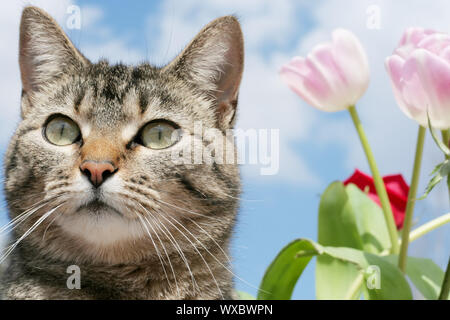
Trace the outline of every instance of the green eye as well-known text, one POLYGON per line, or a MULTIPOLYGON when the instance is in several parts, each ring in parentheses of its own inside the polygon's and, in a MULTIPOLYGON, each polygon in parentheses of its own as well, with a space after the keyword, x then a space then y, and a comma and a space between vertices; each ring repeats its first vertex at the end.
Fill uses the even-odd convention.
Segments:
POLYGON ((165 121, 156 121, 148 124, 143 128, 140 135, 140 139, 143 145, 148 148, 155 149, 164 149, 169 147, 175 144, 180 138, 180 134, 178 128, 171 124, 165 121))
POLYGON ((69 118, 64 116, 57 116, 48 122, 45 128, 45 135, 48 141, 53 144, 59 146, 65 146, 70 145, 74 143, 79 140, 80 136, 80 130, 77 124, 69 118))

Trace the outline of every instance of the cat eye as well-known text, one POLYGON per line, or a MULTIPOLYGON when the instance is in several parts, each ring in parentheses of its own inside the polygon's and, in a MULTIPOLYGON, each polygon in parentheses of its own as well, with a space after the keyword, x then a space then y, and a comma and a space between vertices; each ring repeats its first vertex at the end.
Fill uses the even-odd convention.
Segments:
POLYGON ((80 139, 81 135, 80 130, 78 126, 74 121, 67 117, 63 116, 55 116, 48 122, 44 130, 45 136, 48 141, 53 144, 59 146, 65 146, 70 145, 76 142, 80 139))
POLYGON ((178 142, 181 136, 179 128, 176 125, 164 120, 156 120, 158 121, 153 121, 144 126, 140 133, 139 137, 139 142, 146 147, 149 148, 158 150, 167 148, 173 145, 178 142))

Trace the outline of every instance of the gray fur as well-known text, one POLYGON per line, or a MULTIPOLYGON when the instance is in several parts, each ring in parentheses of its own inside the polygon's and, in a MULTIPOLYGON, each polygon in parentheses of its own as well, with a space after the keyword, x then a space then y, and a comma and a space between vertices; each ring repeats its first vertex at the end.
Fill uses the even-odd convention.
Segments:
POLYGON ((145 63, 137 66, 111 65, 106 61, 91 63, 74 47, 53 19, 37 7, 28 7, 23 10, 20 43, 20 62, 23 86, 22 105, 22 119, 10 143, 5 160, 5 190, 11 220, 30 208, 38 208, 13 231, 11 243, 15 242, 42 217, 53 209, 58 208, 20 243, 10 255, 9 265, 0 282, 0 293, 4 299, 209 299, 232 298, 232 270, 226 256, 237 212, 240 183, 238 167, 234 164, 175 164, 170 159, 173 148, 182 148, 182 141, 166 150, 150 150, 132 141, 142 126, 154 119, 170 120, 182 128, 184 136, 193 136, 194 122, 201 122, 205 128, 216 128, 223 132, 233 126, 243 65, 243 42, 239 22, 230 16, 220 18, 207 25, 178 57, 163 69, 145 63), (41 134, 47 119, 54 114, 63 114, 74 120, 80 127, 83 134, 82 142, 63 147, 50 145, 41 134), (79 170, 81 160, 92 158, 114 162, 120 170, 100 191, 94 191, 79 170), (68 290, 66 268, 75 264, 81 268, 81 290, 68 290), (94 197, 96 193, 115 210, 104 208, 99 211, 78 210, 94 197), (144 225, 138 216, 147 218, 148 223, 144 225))

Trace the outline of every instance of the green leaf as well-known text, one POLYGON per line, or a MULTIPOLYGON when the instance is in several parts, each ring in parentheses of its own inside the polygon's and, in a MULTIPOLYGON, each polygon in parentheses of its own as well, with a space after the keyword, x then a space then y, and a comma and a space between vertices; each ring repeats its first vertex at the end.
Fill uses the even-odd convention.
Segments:
POLYGON ((348 195, 342 182, 333 182, 325 191, 322 195, 319 208, 318 227, 318 242, 323 245, 327 246, 346 247, 350 247, 360 249, 364 247, 360 236, 358 232, 357 224, 353 210, 349 201, 348 195))
MULTIPOLYGON (((356 219, 345 188, 342 182, 332 182, 322 195, 319 207, 318 226, 318 241, 321 245, 341 247, 350 247, 360 249, 364 247, 358 231, 356 219)), ((316 285, 316 295, 317 299, 341 299, 345 298, 346 293, 358 276, 359 272, 354 265, 331 258, 327 256, 320 256, 317 258, 315 279, 316 285)))
POLYGON ((303 271, 316 253, 315 247, 308 241, 304 240, 295 240, 282 249, 275 259, 268 268, 263 278, 258 295, 258 300, 289 300, 296 284, 303 271))
MULTIPOLYGON (((326 190, 322 196, 319 211, 319 219, 318 242, 322 245, 337 247, 349 247, 373 253, 380 253, 391 246, 385 221, 381 208, 356 186, 352 184, 345 187, 341 182, 333 182, 326 190)), ((359 272, 354 265, 324 256, 320 256, 317 260, 316 269, 316 299, 342 299, 347 297, 348 290, 358 281, 359 272)), ((360 296, 355 294, 355 300, 360 296)))
MULTIPOLYGON (((426 299, 433 300, 437 300, 439 295, 444 277, 444 273, 431 259, 408 257, 407 260, 406 273, 415 286, 422 294, 426 299)), ((395 266, 398 262, 398 255, 389 255, 382 258, 395 266)))
MULTIPOLYGON (((357 280, 360 273, 360 271, 354 264, 339 260, 326 255, 317 256, 315 281, 316 293, 316 298, 320 300, 339 300, 347 298, 349 290, 357 280)), ((361 294, 355 294, 353 299, 358 299, 361 294)))
MULTIPOLYGON (((294 288, 303 271, 313 256, 313 255, 329 257, 332 260, 337 260, 351 265, 364 277, 360 284, 367 292, 370 299, 412 299, 411 290, 403 274, 396 266, 376 255, 352 248, 342 247, 325 247, 311 240, 300 239, 292 242, 282 250, 269 267, 264 277, 260 287, 261 290, 258 299, 290 299, 294 288), (369 288, 369 284, 373 282, 374 276, 377 281, 375 281, 379 286, 369 288), (379 269, 379 273, 374 274, 368 271, 379 269)), ((356 293, 360 289, 356 284, 356 293)), ((357 298, 357 295, 350 295, 357 298)))
MULTIPOLYGON (((428 184, 424 193, 422 197, 419 198, 419 200, 425 199, 428 195, 439 182, 441 182, 446 176, 448 180, 449 179, 448 177, 450 173, 450 160, 447 158, 444 162, 436 166, 431 175, 434 175, 428 184)), ((446 181, 449 183, 450 180, 446 181)))
POLYGON ((437 135, 431 124, 431 122, 429 117, 427 114, 428 118, 428 126, 434 141, 438 146, 444 153, 446 156, 450 156, 450 150, 443 141, 440 140, 437 135))
POLYGON ((255 300, 255 297, 254 297, 250 294, 249 293, 237 290, 235 292, 238 297, 238 300, 255 300))
POLYGON ((380 253, 390 248, 390 240, 386 224, 382 210, 378 205, 356 186, 354 184, 350 184, 345 188, 354 213, 357 224, 358 232, 362 240, 364 251, 372 253, 380 253))
POLYGON ((401 271, 394 265, 382 259, 380 256, 350 248, 343 248, 325 247, 323 254, 326 254, 334 258, 355 264, 361 272, 363 272, 365 280, 363 283, 365 289, 368 295, 371 300, 390 300, 394 299, 399 300, 408 300, 412 299, 412 294, 409 285, 401 271), (379 283, 379 287, 369 287, 369 284, 374 282, 379 283), (375 272, 379 269, 379 273, 375 272))

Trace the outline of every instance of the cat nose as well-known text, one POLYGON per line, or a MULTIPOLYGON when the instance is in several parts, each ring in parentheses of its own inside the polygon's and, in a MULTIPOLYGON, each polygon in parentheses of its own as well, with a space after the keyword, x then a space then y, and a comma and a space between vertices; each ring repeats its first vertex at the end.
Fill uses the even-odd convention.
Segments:
POLYGON ((86 176, 87 176, 91 183, 97 188, 102 185, 104 181, 105 181, 112 176, 117 172, 117 168, 111 163, 106 161, 101 162, 97 161, 87 160, 83 161, 80 167, 81 172, 86 176))

